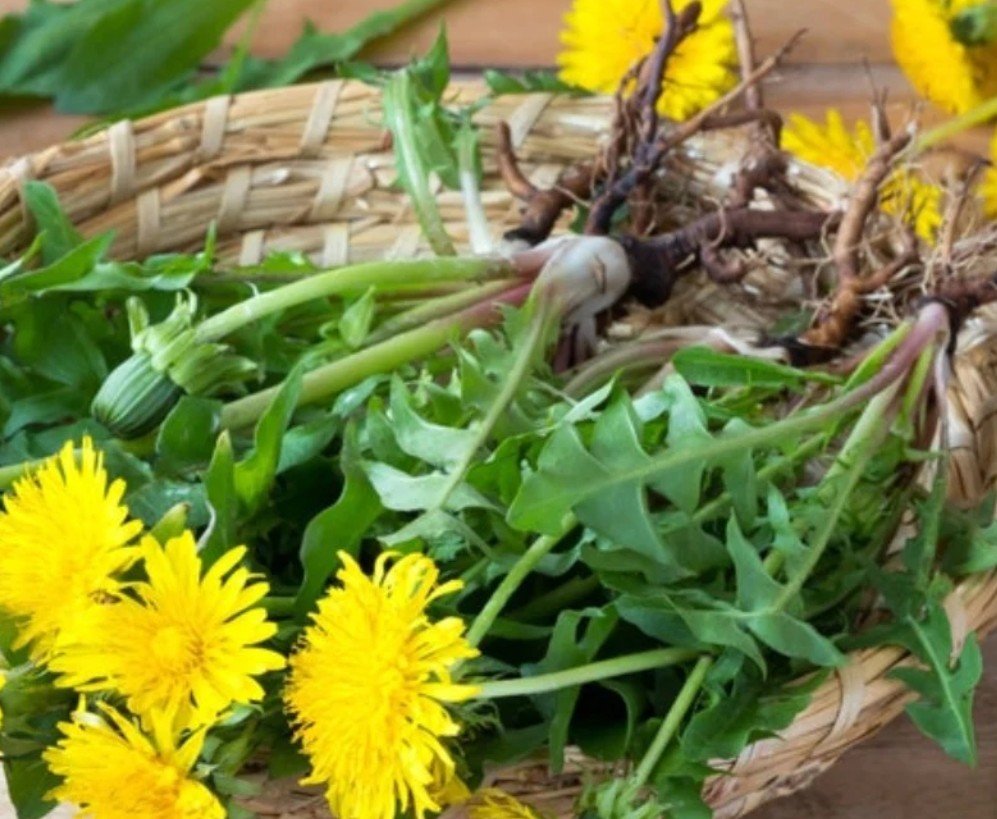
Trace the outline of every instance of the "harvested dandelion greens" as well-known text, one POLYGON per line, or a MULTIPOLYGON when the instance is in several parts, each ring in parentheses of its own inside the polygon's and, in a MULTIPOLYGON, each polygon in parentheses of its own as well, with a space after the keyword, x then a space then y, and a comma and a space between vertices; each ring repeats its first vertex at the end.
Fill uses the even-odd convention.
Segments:
POLYGON ((134 815, 241 816, 263 807, 255 771, 317 784, 340 819, 366 819, 467 809, 471 816, 536 815, 502 791, 479 786, 486 772, 540 757, 555 773, 580 752, 593 764, 571 812, 590 817, 709 816, 702 790, 716 763, 789 726, 819 682, 855 647, 899 645, 920 662, 895 672, 916 696, 909 715, 954 758, 975 760, 971 705, 982 659, 974 636, 955 648, 944 604, 957 577, 997 565, 990 507, 972 512, 948 507, 946 382, 951 340, 971 311, 997 297, 994 280, 937 277, 900 206, 895 221, 876 216, 877 200, 912 138, 885 128, 843 211, 816 211, 798 194, 779 144, 780 118, 764 108, 757 84, 781 57, 744 65, 742 82, 682 125, 660 121, 656 108, 668 59, 697 25, 698 3, 674 13, 666 3, 666 35, 623 87, 606 148, 543 191, 525 179, 504 128, 499 159, 508 188, 524 201, 523 224, 494 249, 476 203, 478 163, 472 111, 450 111, 441 103, 449 76, 444 42, 413 66, 380 78, 401 181, 437 258, 379 262, 321 271, 299 256, 275 254, 256 267, 221 269, 210 234, 203 252, 122 263, 105 258, 111 237, 81 238, 46 185, 27 183, 24 197, 39 229, 29 251, 0 271, 2 436, 0 478, 8 488, 0 517, 2 646, 7 662, 0 747, 20 815, 38 815, 50 800, 68 800, 99 817, 113 808, 134 815), (780 242, 812 261, 829 241, 835 278, 807 325, 749 341, 711 330, 651 328, 625 344, 606 341, 607 314, 624 321, 636 302, 654 308, 699 277, 733 288, 752 272, 745 250, 780 242), (701 131, 747 127, 751 141, 720 209, 692 214, 669 199, 682 146, 701 131), (482 256, 457 256, 426 180, 430 172, 464 193, 482 256), (873 313, 869 295, 888 287, 894 311, 873 313), (580 235, 550 236, 570 208, 580 235))

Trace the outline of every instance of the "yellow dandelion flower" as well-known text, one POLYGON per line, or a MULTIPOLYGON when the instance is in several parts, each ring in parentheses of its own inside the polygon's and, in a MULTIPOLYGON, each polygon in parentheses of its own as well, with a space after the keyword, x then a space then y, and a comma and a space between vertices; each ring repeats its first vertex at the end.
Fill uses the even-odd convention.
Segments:
MULTIPOLYGON (((630 67, 650 52, 665 27, 660 0, 575 0, 566 16, 561 41, 565 47, 558 57, 561 78, 565 81, 596 92, 613 93, 630 67)), ((686 119, 719 98, 736 83, 736 45, 732 23, 725 15, 726 0, 703 0, 698 28, 679 45, 667 64, 664 89, 658 106, 661 113, 674 120, 686 119)), ((689 5, 692 0, 678 0, 674 3, 677 12, 689 5)))
POLYGON ((539 819, 539 814, 532 808, 516 799, 507 793, 497 788, 487 788, 476 793, 469 802, 469 819, 539 819))
POLYGON ((442 808, 464 804, 472 795, 469 788, 452 767, 445 768, 438 763, 433 785, 430 789, 431 798, 442 808))
POLYGON ((67 624, 74 623, 94 601, 118 588, 114 576, 132 564, 137 551, 128 545, 140 532, 142 523, 128 520, 128 510, 121 502, 126 486, 120 479, 109 484, 102 457, 89 438, 84 438, 78 457, 71 442, 31 474, 17 481, 4 500, 4 508, 0 515, 0 548, 4 557, 0 565, 0 606, 13 616, 19 628, 17 647, 31 643, 35 659, 47 658, 58 634, 67 624))
POLYGON ((172 715, 155 715, 153 737, 148 737, 134 724, 112 708, 104 705, 103 716, 88 712, 76 712, 72 721, 58 725, 63 736, 56 745, 45 751, 44 758, 50 770, 64 781, 50 793, 51 798, 76 806, 81 816, 108 819, 222 819, 226 811, 204 784, 189 776, 204 743, 204 730, 197 731, 182 743, 176 743, 172 733, 172 715))
POLYGON ((370 578, 347 553, 339 553, 343 565, 337 575, 341 585, 330 590, 322 600, 291 661, 285 697, 299 737, 313 768, 307 784, 325 784, 332 813, 345 819, 390 819, 409 809, 417 817, 441 807, 433 795, 452 775, 455 763, 440 738, 457 736, 460 728, 444 705, 465 700, 476 694, 476 687, 453 683, 450 671, 454 664, 478 654, 463 638, 464 623, 455 616, 432 622, 425 612, 431 602, 460 588, 458 580, 437 585, 439 572, 430 558, 413 553, 388 563, 396 556, 382 553, 370 578))
POLYGON ((133 584, 113 602, 93 608, 70 633, 49 666, 60 675, 58 684, 82 691, 115 691, 126 699, 130 711, 141 716, 161 710, 175 713, 180 724, 193 726, 210 723, 231 704, 259 701, 264 692, 254 676, 283 667, 283 658, 278 653, 256 646, 274 635, 277 626, 267 621, 265 610, 257 605, 268 590, 266 582, 256 581, 245 568, 238 567, 246 549, 234 548, 219 558, 202 576, 202 566, 192 533, 186 532, 162 545, 147 536, 141 546, 147 580, 133 584))
POLYGON ((954 37, 951 21, 964 9, 977 4, 980 0, 892 0, 893 14, 891 31, 894 56, 918 93, 950 113, 964 113, 997 93, 997 42, 971 46, 963 45, 954 37))
POLYGON ((862 120, 857 123, 854 130, 849 130, 838 110, 830 108, 826 114, 826 123, 820 123, 799 114, 790 114, 782 134, 782 147, 802 160, 831 170, 847 181, 854 181, 864 168, 868 157, 874 150, 874 137, 868 124, 862 120))
MULTIPOLYGON (((825 123, 816 122, 800 114, 791 114, 782 133, 782 147, 805 162, 829 169, 848 182, 854 182, 866 166, 866 162, 875 150, 875 139, 867 122, 859 121, 853 130, 848 130, 839 111, 832 109, 827 112, 825 123)), ((933 240, 942 221, 942 191, 910 169, 898 166, 886 180, 880 193, 880 206, 884 212, 909 220, 918 235, 927 241, 933 240)))

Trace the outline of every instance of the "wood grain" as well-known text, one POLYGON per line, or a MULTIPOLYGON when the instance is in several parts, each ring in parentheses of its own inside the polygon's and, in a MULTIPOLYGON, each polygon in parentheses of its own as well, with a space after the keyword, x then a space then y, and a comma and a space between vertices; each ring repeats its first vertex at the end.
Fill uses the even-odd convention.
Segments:
MULTIPOLYGON (((563 16, 571 4, 570 0, 452 0, 441 10, 430 14, 411 29, 370 49, 369 57, 391 61, 405 60, 414 50, 425 49, 431 43, 441 22, 446 21, 454 62, 466 66, 494 65, 543 66, 553 64, 558 48, 558 34, 563 16)), ((763 52, 776 49, 801 29, 808 29, 806 44, 793 59, 801 63, 886 62, 891 59, 888 38, 889 0, 748 0, 749 13, 755 21, 759 47, 763 52)), ((371 11, 392 6, 392 0, 352 0, 333 3, 322 0, 273 0, 264 14, 254 49, 263 55, 281 54, 300 32, 301 19, 309 18, 324 30, 338 30, 355 22, 371 11)), ((14 4, 14 0, 3 0, 0 6, 14 4)), ((658 2, 654 0, 634 0, 634 2, 658 2)))
MULTIPOLYGON (((981 764, 973 771, 949 760, 902 718, 869 742, 853 750, 809 790, 771 805, 754 814, 762 819, 993 819, 997 818, 997 641, 986 646, 988 672, 976 708, 981 764)), ((890 64, 889 0, 747 0, 761 53, 773 51, 801 27, 810 31, 791 59, 791 64, 767 88, 772 106, 819 116, 829 106, 839 106, 849 120, 865 115, 871 91, 865 62, 877 85, 890 89, 894 118, 903 118, 914 98, 901 73, 890 64)), ((442 13, 431 14, 407 32, 377 44, 364 57, 394 64, 429 46, 441 20, 446 19, 454 64, 467 69, 485 66, 519 67, 552 65, 556 57, 561 19, 571 0, 453 0, 442 13)), ((392 5, 391 0, 271 0, 253 46, 256 54, 276 57, 297 37, 306 18, 325 30, 339 30, 374 10, 392 5)), ((56 115, 45 105, 4 112, 0 118, 0 156, 18 155, 69 137, 84 120, 56 115)), ((989 135, 981 130, 967 137, 966 146, 983 151, 989 135)), ((0 0, 0 13, 23 9, 27 0, 0 0)), ((0 817, 13 816, 4 806, 0 798, 0 817)), ((937 113, 927 112, 927 121, 937 120, 937 113)))
MULTIPOLYGON (((443 8, 429 14, 407 30, 372 47, 364 56, 381 61, 398 62, 431 45, 442 21, 447 25, 454 64, 467 67, 490 66, 552 66, 559 47, 558 36, 564 14, 571 5, 571 0, 450 0, 443 8)), ((806 39, 790 60, 799 63, 883 63, 891 61, 888 32, 889 0, 746 0, 761 53, 775 50, 801 29, 807 29, 806 39)), ((392 0, 270 0, 255 37, 253 50, 258 56, 281 56, 299 34, 308 19, 324 31, 340 31, 374 11, 392 7, 392 0)), ((26 0, 0 0, 0 14, 21 11, 27 4, 26 0)), ((237 40, 241 29, 234 28, 227 41, 230 45, 237 40)))

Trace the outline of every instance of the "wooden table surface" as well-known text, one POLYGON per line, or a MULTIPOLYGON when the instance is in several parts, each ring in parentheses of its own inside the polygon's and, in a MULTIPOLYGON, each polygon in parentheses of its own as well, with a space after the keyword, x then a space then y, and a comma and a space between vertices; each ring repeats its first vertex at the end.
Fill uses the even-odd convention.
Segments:
MULTIPOLYGON (((997 819, 997 641, 988 644, 988 673, 978 695, 976 711, 981 764, 973 771, 954 762, 923 739, 904 716, 873 739, 848 753, 842 761, 807 791, 772 804, 753 815, 765 819, 997 819)), ((889 0, 747 0, 760 53, 765 54, 785 42, 797 29, 808 28, 808 34, 777 78, 768 85, 769 103, 784 113, 792 109, 819 116, 827 106, 838 106, 848 118, 863 116, 868 108, 871 81, 889 90, 894 116, 905 116, 914 98, 892 61, 888 39, 889 0)), ((385 63, 396 63, 431 44, 440 20, 446 19, 455 66, 472 70, 481 66, 534 67, 553 65, 560 21, 571 0, 454 0, 440 13, 432 14, 411 29, 379 44, 363 56, 385 63)), ((328 31, 342 28, 376 9, 392 6, 392 0, 270 0, 253 49, 260 55, 277 56, 296 38, 306 18, 328 31)), ((47 106, 36 106, 0 115, 0 157, 20 154, 68 137, 83 120, 54 114, 47 106)), ((982 151, 990 134, 979 130, 967 137, 964 144, 982 151)), ((0 0, 0 13, 23 9, 28 0, 0 0)), ((938 113, 926 110, 924 119, 935 122, 938 113)))

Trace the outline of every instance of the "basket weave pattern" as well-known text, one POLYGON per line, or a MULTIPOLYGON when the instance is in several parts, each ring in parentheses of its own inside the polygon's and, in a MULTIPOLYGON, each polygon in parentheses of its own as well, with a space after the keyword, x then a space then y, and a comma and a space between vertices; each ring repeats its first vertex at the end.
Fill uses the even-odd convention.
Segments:
MULTIPOLYGON (((45 180, 56 188, 67 213, 85 235, 115 230, 114 255, 120 258, 198 249, 209 223, 216 222, 221 262, 252 265, 274 250, 304 252, 326 267, 383 258, 408 258, 429 252, 404 197, 394 187, 393 157, 381 127, 378 92, 355 82, 331 81, 210 101, 136 122, 124 121, 91 138, 54 147, 8 163, 0 180, 0 253, 9 256, 24 248, 30 230, 20 191, 27 179, 45 180)), ((709 781, 705 795, 720 817, 739 817, 764 802, 806 786, 852 745, 873 734, 902 711, 909 695, 888 673, 908 660, 899 648, 859 651, 818 689, 811 704, 781 737, 752 744, 738 759, 716 763, 729 773, 709 781)), ((539 94, 497 99, 477 116, 484 136, 483 205, 496 240, 518 221, 518 206, 499 181, 494 154, 494 123, 507 120, 525 172, 540 187, 550 186, 564 166, 592 155, 611 115, 611 102, 603 98, 574 99, 539 94)), ((947 409, 951 420, 956 502, 972 503, 992 488, 997 462, 997 424, 988 402, 997 389, 997 346, 963 344, 956 359, 947 409)), ((678 290, 658 321, 759 329, 767 325, 767 306, 794 297, 792 275, 775 270, 749 280, 753 299, 733 299, 705 281, 678 290)), ((556 777, 535 763, 493 772, 489 780, 520 794, 541 810, 567 817, 582 780, 594 771, 591 763, 574 754, 556 777)), ((681 159, 690 188, 705 200, 716 199, 739 153, 737 137, 726 134, 694 141, 681 159)), ((946 602, 958 650, 970 630, 989 631, 997 619, 997 574, 965 581, 946 602)), ((284 783, 250 806, 267 816, 326 816, 320 800, 284 783)), ((846 191, 841 180, 818 168, 793 165, 795 183, 813 202, 832 207, 846 191)), ((445 224, 459 246, 466 249, 468 234, 460 192, 441 191, 438 198, 445 224)), ((471 102, 483 88, 468 82, 453 87, 454 102, 471 102)))

